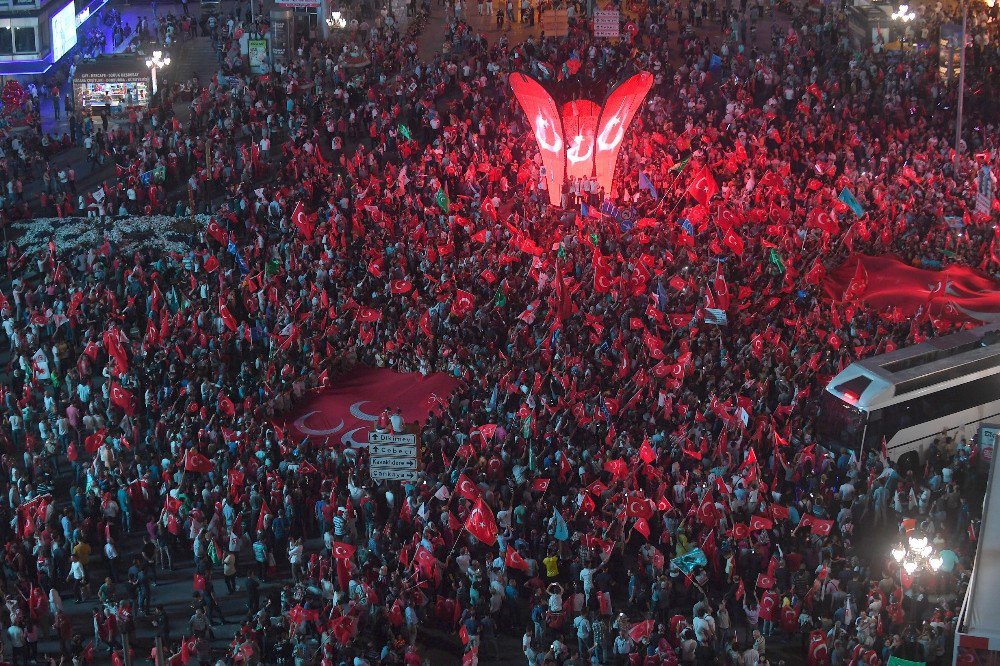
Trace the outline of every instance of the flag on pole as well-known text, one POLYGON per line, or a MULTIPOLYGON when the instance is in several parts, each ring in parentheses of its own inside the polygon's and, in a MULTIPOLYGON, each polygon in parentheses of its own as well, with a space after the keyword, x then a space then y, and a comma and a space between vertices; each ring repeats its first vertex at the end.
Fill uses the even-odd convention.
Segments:
POLYGON ((684 169, 687 166, 691 159, 690 154, 689 156, 672 166, 669 170, 670 173, 678 173, 684 169))
POLYGON ((450 202, 448 197, 443 188, 439 188, 439 189, 436 195, 436 203, 441 209, 444 213, 448 213, 450 209, 450 202))
POLYGON ((781 273, 785 273, 786 269, 785 265, 780 255, 775 248, 771 248, 769 255, 770 262, 774 264, 778 268, 781 273))
POLYGON ((640 173, 639 178, 639 188, 643 190, 647 190, 654 199, 658 199, 659 198, 657 190, 651 181, 645 173, 640 173))
POLYGON ((857 217, 862 217, 864 214, 864 209, 849 189, 845 186, 837 198, 854 212, 857 217))

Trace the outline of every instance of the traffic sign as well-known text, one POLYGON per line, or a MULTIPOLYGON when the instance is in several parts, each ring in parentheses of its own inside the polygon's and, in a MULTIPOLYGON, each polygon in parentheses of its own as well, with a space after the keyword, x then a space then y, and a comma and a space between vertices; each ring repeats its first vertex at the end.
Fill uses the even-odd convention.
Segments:
POLYGON ((377 481, 382 480, 407 481, 416 480, 418 473, 416 470, 387 469, 380 468, 372 468, 370 471, 372 479, 377 481))
POLYGON ((369 447, 370 455, 372 459, 379 457, 408 457, 415 458, 417 454, 416 446, 381 444, 374 444, 369 447))
POLYGON ((368 435, 368 440, 369 444, 391 444, 416 445, 416 435, 403 433, 380 433, 372 430, 368 435))
POLYGON ((417 463, 416 458, 400 457, 387 457, 385 458, 372 458, 370 462, 370 467, 374 469, 376 468, 391 469, 417 469, 417 463))

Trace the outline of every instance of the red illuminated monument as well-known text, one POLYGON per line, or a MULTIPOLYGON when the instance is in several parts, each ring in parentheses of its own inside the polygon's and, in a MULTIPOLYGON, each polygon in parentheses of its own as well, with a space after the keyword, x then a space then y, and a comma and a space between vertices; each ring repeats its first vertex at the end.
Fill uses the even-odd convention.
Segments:
POLYGON ((653 83, 653 76, 647 72, 640 72, 617 86, 610 94, 602 107, 590 100, 577 100, 566 103, 559 109, 552 97, 536 79, 521 73, 510 74, 509 81, 516 98, 529 120, 545 167, 550 203, 559 206, 562 187, 567 178, 594 177, 606 193, 611 193, 616 162, 625 133, 653 83))

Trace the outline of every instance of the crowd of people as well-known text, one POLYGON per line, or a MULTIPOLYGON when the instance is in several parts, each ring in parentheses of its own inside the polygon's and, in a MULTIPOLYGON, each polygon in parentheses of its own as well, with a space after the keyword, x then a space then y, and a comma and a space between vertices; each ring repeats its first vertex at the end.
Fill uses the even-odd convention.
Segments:
MULTIPOLYGON (((748 39, 738 13, 719 30, 681 30, 670 3, 644 7, 635 35, 615 43, 595 39, 581 20, 564 39, 488 40, 461 20, 448 23, 449 58, 420 62, 415 37, 382 20, 329 43, 303 41, 287 65, 269 75, 195 79, 166 94, 190 95, 191 118, 182 125, 166 102, 110 133, 118 168, 99 205, 110 213, 214 213, 184 255, 113 247, 51 247, 30 257, 8 244, 2 344, 11 356, 2 390, 3 444, 0 514, 7 613, 0 614, 16 662, 29 663, 52 627, 63 663, 90 663, 137 646, 136 628, 153 626, 168 663, 467 664, 501 658, 501 644, 519 645, 528 664, 883 664, 892 656, 941 665, 950 659, 955 617, 974 554, 970 533, 985 472, 967 433, 943 433, 919 468, 899 470, 876 451, 827 455, 817 435, 817 397, 825 381, 855 359, 924 340, 957 325, 924 312, 913 318, 824 297, 822 277, 852 252, 893 255, 917 265, 967 264, 996 275, 995 212, 974 214, 976 174, 999 157, 988 105, 971 94, 963 146, 956 156, 950 141, 954 92, 939 83, 934 53, 853 48, 841 16, 778 30, 770 50, 748 39), (416 482, 371 482, 366 451, 294 437, 282 416, 354 363, 455 376, 462 384, 422 425, 423 468, 416 482), (655 84, 624 142, 613 193, 566 191, 562 208, 550 206, 532 133, 504 77, 518 70, 583 90, 603 89, 639 69, 654 73, 655 84), (903 579, 882 547, 906 517, 951 555, 939 573, 903 579), (165 568, 190 571, 195 601, 190 619, 157 604, 156 580, 165 568), (228 593, 246 592, 246 612, 230 645, 214 639, 213 620, 223 621, 221 577, 228 593), (635 212, 632 223, 580 212, 604 196, 635 212), (708 173, 719 187, 703 201, 688 189, 695 175, 708 173), (95 605, 92 624, 74 621, 69 597, 95 605), (180 194, 139 177, 161 166, 180 194), (847 187, 863 212, 859 215, 837 196, 847 187)), ((996 90, 998 13, 975 6, 967 75, 971 90, 996 90)), ((932 29, 947 17, 939 6, 921 17, 932 29)))

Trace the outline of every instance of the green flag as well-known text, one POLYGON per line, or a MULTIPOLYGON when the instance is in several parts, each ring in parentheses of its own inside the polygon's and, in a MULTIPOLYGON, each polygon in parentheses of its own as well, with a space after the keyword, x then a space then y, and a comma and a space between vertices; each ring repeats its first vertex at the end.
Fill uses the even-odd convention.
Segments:
POLYGON ((685 554, 671 559, 671 564, 685 574, 689 574, 698 566, 707 566, 707 559, 703 551, 697 547, 685 554))
POLYGON ((450 208, 450 202, 447 195, 443 189, 439 189, 436 195, 436 203, 441 209, 444 213, 448 213, 450 208))
POLYGON ((560 243, 557 255, 560 258, 564 258, 566 257, 566 253, 564 245, 560 243))
POLYGON ((786 268, 782 259, 780 255, 775 248, 770 248, 770 261, 778 268, 781 273, 785 272, 786 268))
POLYGON ((412 140, 412 136, 410 131, 408 127, 403 124, 398 124, 398 130, 399 134, 403 136, 407 140, 412 140))
POLYGON ((904 659, 896 656, 891 656, 888 662, 887 661, 887 666, 925 666, 926 662, 922 661, 918 662, 904 659))
POLYGON ((504 307, 506 304, 506 299, 502 287, 498 287, 495 295, 494 302, 497 307, 504 307))
POLYGON ((528 439, 531 435, 531 417, 530 415, 524 419, 522 430, 522 434, 524 438, 528 439))
POLYGON ((280 264, 277 259, 272 259, 267 262, 265 268, 265 272, 266 276, 272 276, 278 274, 280 271, 280 264))
POLYGON ((690 161, 691 157, 689 156, 680 162, 676 164, 669 169, 669 172, 673 173, 677 173, 684 169, 690 161))

